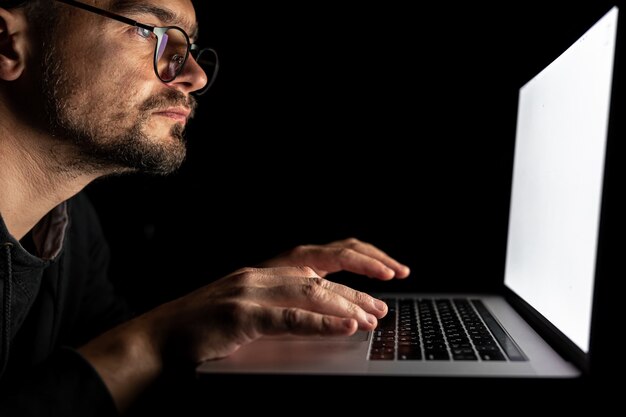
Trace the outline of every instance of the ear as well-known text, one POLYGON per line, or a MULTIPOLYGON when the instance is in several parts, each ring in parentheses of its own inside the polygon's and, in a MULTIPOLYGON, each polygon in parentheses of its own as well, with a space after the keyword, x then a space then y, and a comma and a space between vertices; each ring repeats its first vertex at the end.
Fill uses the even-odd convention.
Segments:
POLYGON ((9 10, 0 8, 0 80, 9 81, 14 81, 24 72, 26 53, 26 29, 27 25, 26 20, 21 8, 13 9, 9 10))

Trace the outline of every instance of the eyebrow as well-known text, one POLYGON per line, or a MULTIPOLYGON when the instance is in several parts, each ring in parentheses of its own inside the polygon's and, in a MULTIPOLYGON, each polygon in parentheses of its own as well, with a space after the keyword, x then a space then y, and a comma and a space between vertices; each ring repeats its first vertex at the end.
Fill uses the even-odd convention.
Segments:
POLYGON ((138 2, 130 0, 114 0, 111 5, 110 10, 121 15, 126 14, 149 14, 154 16, 166 25, 176 25, 185 28, 189 28, 189 32, 187 32, 191 40, 195 42, 198 35, 198 27, 197 23, 191 23, 187 20, 182 18, 171 10, 153 5, 138 2))

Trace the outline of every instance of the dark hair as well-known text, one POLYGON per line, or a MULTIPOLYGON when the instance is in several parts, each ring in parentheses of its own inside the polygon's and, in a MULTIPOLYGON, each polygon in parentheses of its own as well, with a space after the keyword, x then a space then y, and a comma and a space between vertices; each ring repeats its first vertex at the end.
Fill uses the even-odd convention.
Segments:
POLYGON ((39 26, 39 30, 45 31, 46 26, 49 25, 54 24, 56 18, 56 14, 53 8, 54 2, 47 0, 0 0, 0 8, 11 9, 21 7, 25 8, 25 13, 27 14, 30 21, 39 26))
POLYGON ((0 0, 0 7, 5 8, 7 9, 12 8, 23 6, 31 2, 30 0, 0 0))

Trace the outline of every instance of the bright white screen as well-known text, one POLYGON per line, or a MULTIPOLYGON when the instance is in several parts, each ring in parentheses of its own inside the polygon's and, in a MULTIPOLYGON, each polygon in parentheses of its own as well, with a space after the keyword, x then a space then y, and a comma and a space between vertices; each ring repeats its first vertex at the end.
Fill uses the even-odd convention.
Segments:
POLYGON ((505 284, 539 312, 584 351, 588 353, 596 254, 613 63, 618 10, 613 8, 569 49, 524 86, 520 90, 505 278, 505 284))

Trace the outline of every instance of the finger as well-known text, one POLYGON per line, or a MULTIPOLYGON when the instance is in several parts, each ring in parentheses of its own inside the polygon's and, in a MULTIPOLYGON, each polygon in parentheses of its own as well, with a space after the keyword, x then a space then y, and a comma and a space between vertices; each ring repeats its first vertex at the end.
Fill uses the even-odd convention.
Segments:
POLYGON ((387 266, 379 260, 346 247, 336 246, 312 246, 303 255, 303 263, 310 265, 317 269, 324 270, 330 272, 335 272, 343 270, 383 280, 391 280, 395 275, 395 271, 387 266))
POLYGON ((292 334, 301 335, 316 335, 331 336, 350 335, 355 333, 357 329, 357 321, 351 318, 345 318, 303 310, 304 309, 294 308, 258 306, 255 316, 255 323, 257 332, 264 335, 292 334))
POLYGON ((402 279, 408 277, 410 270, 408 266, 402 264, 391 257, 383 251, 373 245, 354 238, 334 242, 329 245, 336 246, 347 247, 361 253, 369 256, 380 261, 395 272, 395 277, 402 279))
POLYGON ((341 284, 321 278, 306 278, 310 283, 314 283, 323 287, 340 295, 349 301, 357 305, 367 312, 374 315, 379 319, 383 317, 387 314, 388 310, 386 303, 381 300, 371 296, 369 294, 351 288, 345 285, 341 284))
POLYGON ((329 290, 314 282, 308 282, 301 284, 293 284, 277 286, 269 288, 253 288, 248 290, 248 295, 255 301, 260 304, 269 304, 282 307, 292 307, 299 308, 314 312, 345 318, 352 318, 356 320, 361 330, 373 330, 377 324, 377 318, 346 298, 333 291, 329 290))
MULTIPOLYGON (((351 302, 357 305, 368 313, 372 314, 379 319, 385 316, 388 310, 387 305, 382 301, 363 292, 355 290, 347 286, 324 279, 314 274, 305 277, 299 276, 268 275, 262 279, 262 285, 251 285, 247 283, 249 287, 261 288, 268 287, 267 288, 284 286, 288 284, 295 285, 317 285, 323 288, 336 293, 351 302)), ((284 268, 267 268, 275 271, 282 272, 284 268)), ((258 293, 254 295, 258 301, 262 293, 258 293)))

